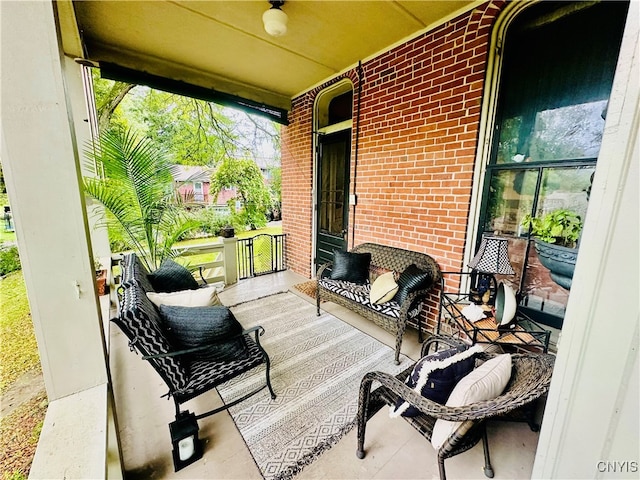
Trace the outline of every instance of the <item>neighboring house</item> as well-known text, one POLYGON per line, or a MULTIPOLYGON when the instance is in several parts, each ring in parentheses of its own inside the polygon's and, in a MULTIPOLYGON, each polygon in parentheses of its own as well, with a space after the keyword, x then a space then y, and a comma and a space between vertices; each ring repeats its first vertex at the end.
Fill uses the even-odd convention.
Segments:
POLYGON ((223 207, 227 208, 229 200, 236 197, 236 188, 223 188, 214 200, 210 192, 210 179, 215 169, 205 167, 195 166, 175 165, 173 174, 174 182, 183 201, 188 204, 211 205, 223 207))
POLYGON ((212 169, 198 166, 175 165, 172 174, 179 193, 182 198, 183 202, 189 203, 204 204, 206 205, 212 203, 209 193, 210 189, 210 181, 212 169))

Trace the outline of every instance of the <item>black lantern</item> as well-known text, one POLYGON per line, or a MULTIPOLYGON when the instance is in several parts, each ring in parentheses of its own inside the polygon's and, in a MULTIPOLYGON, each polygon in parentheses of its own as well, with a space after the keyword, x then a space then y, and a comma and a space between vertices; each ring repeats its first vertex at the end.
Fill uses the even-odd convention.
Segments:
POLYGON ((203 455, 202 445, 198 437, 199 428, 195 414, 188 411, 184 411, 177 415, 175 421, 169 424, 169 426, 173 448, 173 455, 174 467, 176 472, 181 469, 200 459, 203 455))

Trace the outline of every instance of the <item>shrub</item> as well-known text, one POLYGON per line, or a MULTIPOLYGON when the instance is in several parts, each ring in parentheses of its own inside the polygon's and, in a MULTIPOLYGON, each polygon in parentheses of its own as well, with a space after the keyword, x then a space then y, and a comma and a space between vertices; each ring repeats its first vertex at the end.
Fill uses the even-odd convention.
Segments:
POLYGON ((7 274, 21 269, 21 265, 17 246, 6 246, 2 245, 0 248, 0 276, 3 276, 7 274))
POLYGON ((220 212, 218 209, 209 207, 191 211, 191 218, 201 226, 198 230, 190 232, 181 238, 181 240, 198 237, 199 236, 218 236, 222 228, 231 223, 231 217, 229 213, 225 212, 220 212))

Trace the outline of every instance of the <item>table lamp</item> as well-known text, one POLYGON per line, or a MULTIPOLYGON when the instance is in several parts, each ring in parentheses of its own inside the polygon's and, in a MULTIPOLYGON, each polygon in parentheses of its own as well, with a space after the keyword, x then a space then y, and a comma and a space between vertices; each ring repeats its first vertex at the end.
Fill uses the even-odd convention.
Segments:
POLYGON ((497 283, 494 274, 509 275, 516 274, 511 265, 508 254, 508 244, 507 239, 494 236, 484 236, 478 251, 468 266, 473 270, 471 275, 470 298, 475 303, 482 305, 483 309, 488 310, 495 300, 497 289, 497 283))

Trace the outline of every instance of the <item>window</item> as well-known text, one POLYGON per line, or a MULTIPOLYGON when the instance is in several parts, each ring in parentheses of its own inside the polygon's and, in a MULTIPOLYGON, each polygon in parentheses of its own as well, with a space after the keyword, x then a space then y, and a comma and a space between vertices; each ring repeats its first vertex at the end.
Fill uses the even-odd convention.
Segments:
POLYGON ((526 229, 520 225, 525 214, 541 215, 559 208, 573 209, 584 218, 605 124, 608 103, 628 6, 627 2, 539 2, 523 10, 508 27, 503 40, 504 47, 496 119, 493 134, 491 155, 487 166, 480 219, 480 232, 495 233, 509 238, 509 254, 516 273, 515 279, 507 277, 502 279, 516 284, 522 295, 522 306, 543 323, 560 328, 569 293, 552 280, 547 269, 540 264, 526 229))

